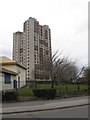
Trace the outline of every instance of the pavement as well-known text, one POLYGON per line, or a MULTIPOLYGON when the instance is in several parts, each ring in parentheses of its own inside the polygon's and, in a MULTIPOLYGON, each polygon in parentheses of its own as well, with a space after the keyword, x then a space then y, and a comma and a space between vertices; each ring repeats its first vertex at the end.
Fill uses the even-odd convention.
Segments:
POLYGON ((29 112, 44 111, 49 110, 60 109, 73 107, 80 106, 88 105, 89 104, 88 102, 88 98, 89 100, 88 96, 84 96, 84 97, 68 98, 69 99, 55 100, 37 101, 26 102, 18 103, 4 103, 2 106, 2 108, 0 108, 0 114, 5 114, 20 113, 29 112))

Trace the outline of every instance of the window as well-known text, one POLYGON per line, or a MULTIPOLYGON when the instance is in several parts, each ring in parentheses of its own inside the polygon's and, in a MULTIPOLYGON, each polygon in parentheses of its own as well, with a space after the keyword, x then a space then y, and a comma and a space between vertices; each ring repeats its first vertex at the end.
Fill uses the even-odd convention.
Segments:
POLYGON ((36 37, 34 35, 34 41, 36 41, 36 37))
POLYGON ((48 33, 45 29, 45 38, 48 39, 48 33))
POLYGON ((11 84, 11 75, 7 73, 5 73, 4 78, 4 83, 7 84, 11 84))
POLYGON ((36 55, 34 55, 34 59, 36 60, 36 55))

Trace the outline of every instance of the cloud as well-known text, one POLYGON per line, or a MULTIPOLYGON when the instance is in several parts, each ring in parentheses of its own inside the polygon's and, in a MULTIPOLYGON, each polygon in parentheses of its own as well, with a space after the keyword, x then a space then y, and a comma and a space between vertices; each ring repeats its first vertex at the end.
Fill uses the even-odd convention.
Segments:
POLYGON ((87 6, 88 0, 12 0, 14 1, 10 0, 6 1, 7 0, 2 0, 0 3, 0 13, 2 20, 1 18, 0 25, 0 34, 1 32, 0 39, 0 55, 5 55, 9 57, 13 56, 12 55, 12 48, 13 36, 13 32, 15 32, 18 30, 23 30, 23 25, 24 21, 28 19, 29 16, 33 17, 38 18, 37 20, 39 21, 41 25, 45 24, 49 25, 49 26, 51 30, 52 50, 54 51, 58 49, 61 51, 65 51, 65 54, 72 54, 74 57, 79 58, 83 61, 82 62, 86 59, 87 43, 87 30, 88 12, 88 8, 87 6), (82 57, 83 55, 83 59, 82 57))
POLYGON ((10 58, 12 58, 12 47, 10 45, 6 44, 1 44, 0 47, 0 56, 6 56, 10 58))

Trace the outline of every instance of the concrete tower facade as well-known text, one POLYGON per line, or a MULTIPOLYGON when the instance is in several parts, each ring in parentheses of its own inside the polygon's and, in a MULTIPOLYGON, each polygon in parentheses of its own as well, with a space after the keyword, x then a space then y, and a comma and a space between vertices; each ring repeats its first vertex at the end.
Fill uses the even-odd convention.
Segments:
MULTIPOLYGON (((22 42, 17 43, 21 45, 18 45, 23 47, 18 47, 18 53, 20 53, 23 57, 20 58, 24 58, 22 59, 19 58, 21 57, 17 57, 16 58, 17 54, 15 54, 16 49, 15 44, 16 39, 15 34, 17 33, 14 33, 14 39, 13 37, 14 44, 13 51, 14 49, 13 55, 14 60, 16 60, 22 64, 27 68, 26 75, 26 79, 29 80, 35 80, 33 79, 41 80, 45 80, 45 76, 43 75, 45 75, 43 71, 43 62, 45 59, 50 60, 51 60, 51 55, 52 57, 51 50, 51 31, 49 27, 50 26, 44 25, 43 26, 39 24, 39 22, 35 19, 31 17, 26 21, 24 22, 23 27, 23 31, 22 35, 21 34, 19 35, 23 36, 23 37, 20 38, 20 37, 17 39, 21 38, 20 39, 22 38, 22 40, 24 44, 23 46, 21 43, 22 42), (20 52, 20 48, 22 53, 22 55, 20 52)), ((19 41, 21 40, 17 40, 19 41)))

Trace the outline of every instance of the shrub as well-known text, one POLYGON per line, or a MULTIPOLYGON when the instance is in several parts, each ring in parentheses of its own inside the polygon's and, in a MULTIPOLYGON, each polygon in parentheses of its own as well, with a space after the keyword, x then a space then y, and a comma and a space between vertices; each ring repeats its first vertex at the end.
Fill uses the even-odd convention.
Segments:
POLYGON ((56 95, 56 89, 41 89, 35 88, 37 89, 33 89, 33 94, 37 97, 39 97, 45 99, 45 98, 48 99, 54 99, 56 95))
POLYGON ((2 91, 2 101, 17 101, 18 99, 18 92, 16 91, 2 91))

